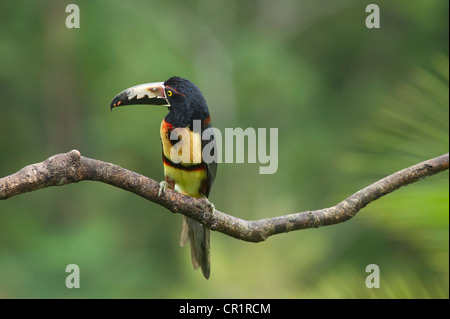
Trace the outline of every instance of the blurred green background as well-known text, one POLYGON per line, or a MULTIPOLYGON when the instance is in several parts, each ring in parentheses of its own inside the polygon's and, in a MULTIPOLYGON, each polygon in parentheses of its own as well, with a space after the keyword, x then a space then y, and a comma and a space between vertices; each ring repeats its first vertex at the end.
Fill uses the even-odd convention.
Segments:
MULTIPOLYGON (((143 1, 1 1, 0 2, 0 176, 6 176, 29 164, 39 162, 52 155, 77 149, 85 156, 111 162, 158 180, 163 180, 159 126, 167 111, 162 107, 132 106, 110 112, 109 104, 116 93, 135 84, 167 80, 172 75, 186 76, 200 87, 208 102, 214 126, 222 130, 227 127, 279 128, 279 170, 274 175, 259 175, 259 164, 220 164, 210 199, 219 210, 244 219, 259 219, 331 206, 369 184, 397 170, 448 152, 449 134, 448 1, 363 1, 359 0, 297 1, 292 0, 270 1, 143 1), (366 4, 378 3, 381 14, 381 29, 370 29, 365 27, 366 4), (80 6, 80 29, 67 29, 65 7, 72 2, 80 6)), ((350 221, 338 225, 277 235, 258 245, 240 241, 216 232, 211 233, 212 276, 208 281, 191 268, 189 248, 178 247, 181 217, 130 193, 96 182, 84 182, 27 193, 0 202, 0 298, 449 298, 449 194, 448 171, 399 190, 369 205, 350 221), (66 265, 76 263, 81 269, 81 289, 65 288, 66 265), (367 264, 378 264, 381 274, 379 290, 365 288, 367 264)))

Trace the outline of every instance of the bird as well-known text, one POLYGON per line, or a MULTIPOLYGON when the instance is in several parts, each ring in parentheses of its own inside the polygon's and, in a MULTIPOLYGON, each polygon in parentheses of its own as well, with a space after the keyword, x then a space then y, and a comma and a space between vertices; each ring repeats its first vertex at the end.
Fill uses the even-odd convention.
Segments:
MULTIPOLYGON (((206 198, 214 213, 214 205, 208 199, 212 186, 215 180, 217 169, 217 155, 214 147, 216 142, 214 131, 202 138, 204 131, 212 129, 210 113, 205 99, 198 86, 189 80, 175 75, 164 82, 156 82, 137 85, 122 91, 113 98, 110 107, 111 111, 120 106, 141 104, 167 106, 168 113, 161 122, 160 135, 162 147, 162 155, 165 179, 160 184, 159 196, 169 187, 178 192, 196 198, 206 198), (210 152, 205 155, 204 152, 206 145, 210 145, 210 152), (181 130, 188 134, 172 134, 181 130)), ((210 232, 208 228, 193 219, 183 216, 180 239, 180 243, 182 247, 189 241, 191 252, 191 259, 194 269, 201 268, 203 275, 207 280, 210 276, 210 232)))

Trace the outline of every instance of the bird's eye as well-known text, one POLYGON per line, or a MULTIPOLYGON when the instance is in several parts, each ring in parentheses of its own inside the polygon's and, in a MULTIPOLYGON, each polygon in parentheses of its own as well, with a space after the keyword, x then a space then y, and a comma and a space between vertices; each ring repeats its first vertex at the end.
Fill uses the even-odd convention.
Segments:
POLYGON ((169 97, 173 95, 172 91, 170 90, 167 91, 167 96, 169 96, 169 97))

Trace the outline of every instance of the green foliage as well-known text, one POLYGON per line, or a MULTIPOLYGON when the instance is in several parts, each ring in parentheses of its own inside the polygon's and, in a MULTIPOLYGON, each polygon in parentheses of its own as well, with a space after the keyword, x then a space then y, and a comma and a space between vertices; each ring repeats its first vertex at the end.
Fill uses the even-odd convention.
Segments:
MULTIPOLYGON (((0 7, 0 136, 0 177, 54 154, 76 149, 86 156, 111 162, 158 180, 163 180, 159 126, 166 112, 163 108, 137 106, 109 111, 109 103, 116 93, 135 84, 165 80, 173 75, 184 76, 199 85, 207 100, 215 127, 277 127, 279 131, 279 169, 275 175, 258 175, 258 164, 220 164, 210 200, 221 210, 244 219, 257 219, 330 206, 378 179, 403 168, 448 152, 449 135, 448 64, 448 1, 379 1, 382 28, 371 31, 364 26, 366 2, 356 1, 142 1, 78 1, 81 13, 81 29, 65 28, 65 6, 71 2, 31 1, 1 2, 0 7)), ((132 194, 98 183, 86 182, 29 193, 0 202, 0 298, 40 298, 121 297, 156 298, 449 298, 448 173, 442 173, 397 191, 369 205, 350 221, 339 225, 278 235, 260 244, 244 243, 215 232, 211 234, 212 273, 209 282, 191 268, 189 250, 178 246, 181 217, 132 194), (73 262, 81 266, 81 289, 65 288, 65 266, 73 262), (380 266, 380 289, 367 289, 365 267, 372 262, 380 266)))

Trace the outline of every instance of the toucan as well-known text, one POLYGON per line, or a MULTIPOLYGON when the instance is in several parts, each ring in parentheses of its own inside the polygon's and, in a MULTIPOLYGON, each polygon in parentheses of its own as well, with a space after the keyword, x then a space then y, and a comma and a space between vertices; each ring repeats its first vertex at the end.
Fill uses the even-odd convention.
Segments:
MULTIPOLYGON (((209 146, 208 161, 203 153, 205 146, 215 142, 214 132, 211 128, 211 119, 206 101, 199 88, 189 80, 175 76, 164 82, 147 83, 131 87, 121 92, 115 96, 110 105, 111 110, 120 106, 139 104, 157 105, 166 106, 169 112, 162 121, 160 132, 165 180, 161 183, 160 194, 168 187, 183 194, 196 198, 208 198, 216 175, 217 163, 214 156, 215 148, 209 146), (181 129, 187 134, 173 134, 181 129), (202 134, 208 129, 213 132, 209 134, 202 134)), ((189 240, 191 251, 191 260, 195 270, 201 268, 204 276, 207 280, 210 275, 210 233, 208 228, 198 222, 183 216, 180 240, 180 245, 184 246, 189 240)))

